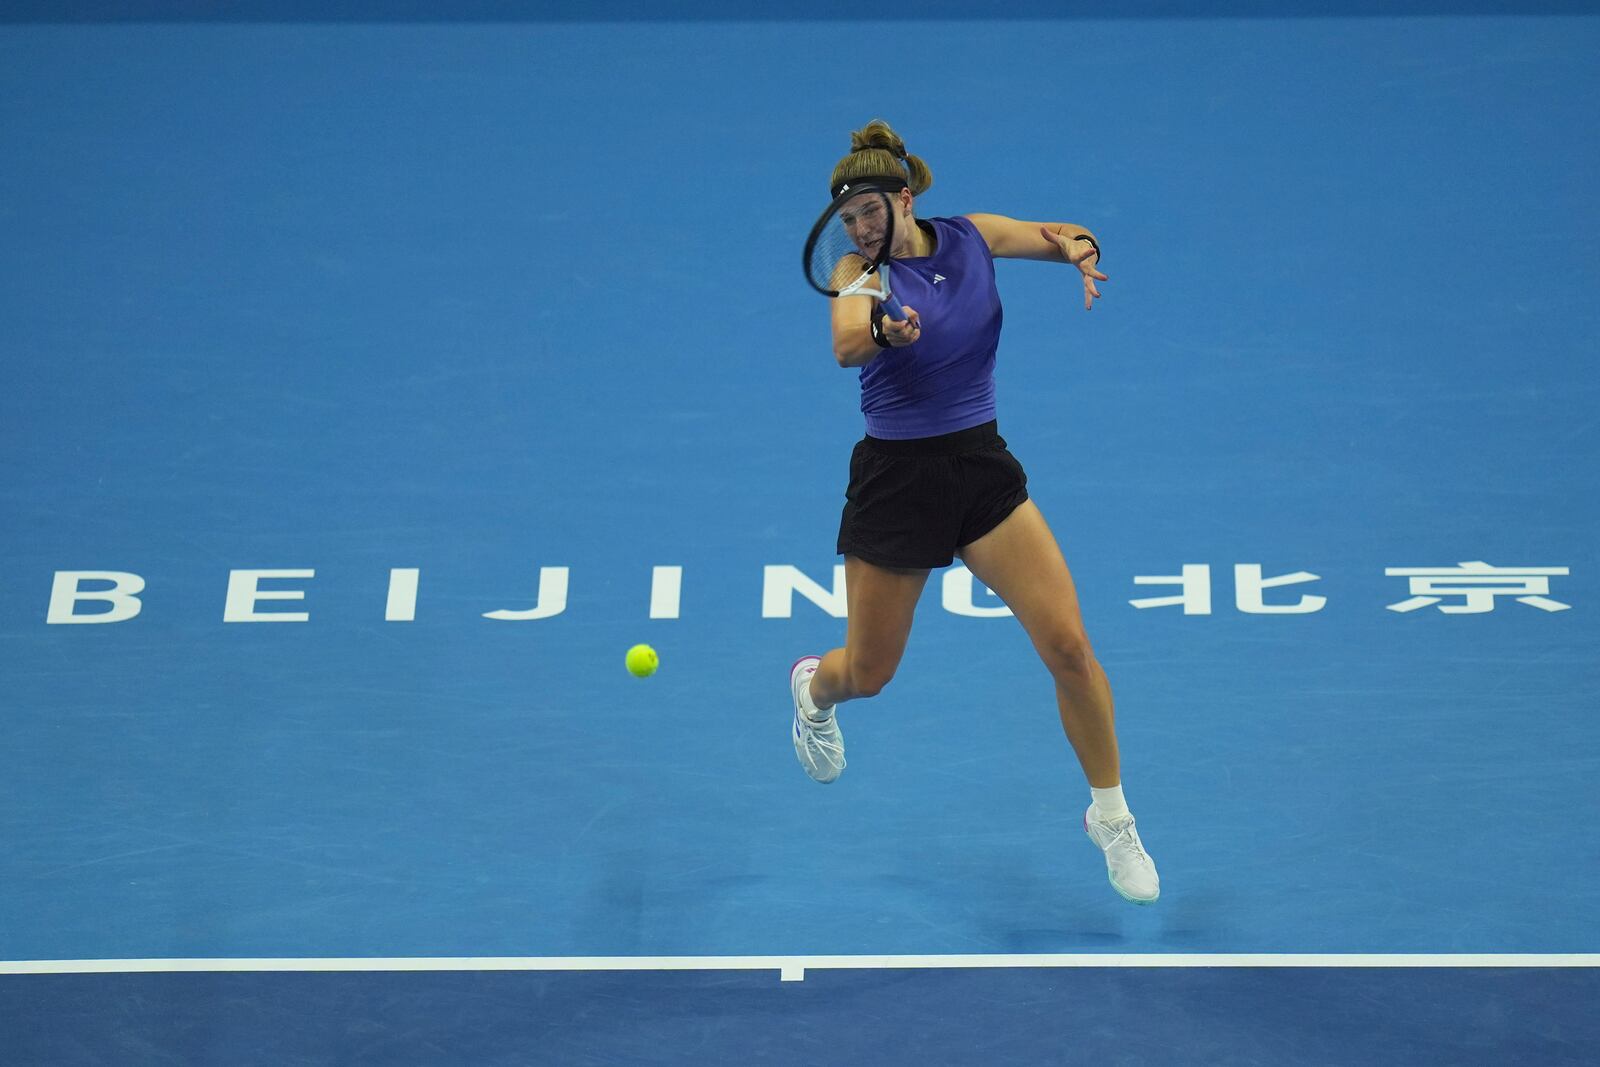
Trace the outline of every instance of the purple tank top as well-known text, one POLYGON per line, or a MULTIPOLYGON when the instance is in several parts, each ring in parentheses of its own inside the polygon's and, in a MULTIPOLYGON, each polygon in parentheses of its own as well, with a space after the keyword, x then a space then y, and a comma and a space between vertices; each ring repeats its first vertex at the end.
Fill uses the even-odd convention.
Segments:
POLYGON ((882 349, 859 373, 867 434, 881 439, 905 439, 935 436, 975 426, 997 418, 993 373, 1003 317, 989 248, 974 224, 964 217, 924 219, 938 239, 932 256, 890 260, 890 283, 897 299, 919 312, 923 328, 921 340, 907 347, 882 349))

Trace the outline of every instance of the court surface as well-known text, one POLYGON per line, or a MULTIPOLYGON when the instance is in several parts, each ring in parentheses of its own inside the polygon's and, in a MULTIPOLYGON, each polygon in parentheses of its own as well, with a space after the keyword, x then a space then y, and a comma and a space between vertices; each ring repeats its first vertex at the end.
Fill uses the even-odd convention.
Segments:
POLYGON ((1200 17, 984 19, 948 4, 928 18, 740 19, 717 5, 651 22, 617 6, 581 17, 379 21, 357 3, 346 21, 297 10, 241 22, 8 19, 0 32, 0 879, 0 1036, 22 1063, 1579 1063, 1600 1046, 1600 845, 1592 831, 1600 766, 1600 426, 1595 385, 1600 17, 1583 4, 1512 18, 1493 5, 1261 18, 1242 4, 1200 17), (932 575, 900 674, 878 698, 842 710, 850 769, 827 789, 803 777, 789 744, 788 666, 843 642, 843 590, 833 549, 850 450, 862 431, 855 376, 830 358, 825 304, 801 280, 798 250, 852 129, 881 114, 934 169, 919 215, 988 211, 1092 227, 1110 279, 1092 313, 1067 268, 1001 262, 1000 424, 1073 568, 1090 634, 1116 694, 1126 793, 1164 881, 1154 908, 1125 905, 1080 826, 1089 794, 1057 722, 1050 679, 1004 606, 959 568, 932 575), (647 641, 663 659, 648 681, 623 671, 625 648, 647 641))

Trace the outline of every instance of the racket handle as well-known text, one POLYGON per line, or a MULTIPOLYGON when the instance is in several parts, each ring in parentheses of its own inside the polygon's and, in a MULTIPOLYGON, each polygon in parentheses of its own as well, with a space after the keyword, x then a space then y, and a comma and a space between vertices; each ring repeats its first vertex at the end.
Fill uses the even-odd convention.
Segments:
POLYGON ((881 284, 881 295, 878 300, 888 316, 898 322, 903 322, 907 317, 903 307, 899 300, 893 295, 888 264, 884 263, 878 267, 878 273, 881 284))

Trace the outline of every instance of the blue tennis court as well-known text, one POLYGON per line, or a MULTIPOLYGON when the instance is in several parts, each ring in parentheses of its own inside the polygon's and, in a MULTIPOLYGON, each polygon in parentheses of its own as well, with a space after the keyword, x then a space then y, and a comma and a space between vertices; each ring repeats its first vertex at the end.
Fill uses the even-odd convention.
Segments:
POLYGON ((1152 2, 1114 18, 1068 17, 1027 2, 1003 20, 953 0, 913 14, 824 6, 800 19, 719 6, 380 9, 357 3, 243 7, 222 20, 179 4, 16 6, 0 37, 0 1035, 17 1063, 1583 1063, 1600 1047, 1600 849, 1591 828, 1600 794, 1598 258, 1586 229, 1600 204, 1600 11, 1593 5, 1293 5, 1276 15, 1240 2, 1188 17, 1152 2), (1068 267, 1000 262, 999 423, 1074 571, 1089 632, 1115 691, 1126 793, 1163 877, 1159 904, 1135 909, 1117 897, 1080 825, 1089 793, 1057 719, 1050 679, 1014 618, 958 565, 929 579, 901 671, 880 697, 842 708, 851 769, 827 789, 805 778, 790 746, 789 664, 843 643, 843 587, 834 546, 851 448, 862 432, 856 377, 830 356, 826 304, 800 278, 799 251, 851 129, 885 116, 935 173, 919 216, 985 211, 1092 226, 1110 279, 1092 313, 1068 267), (641 641, 661 652, 655 677, 630 677, 622 654, 641 641))

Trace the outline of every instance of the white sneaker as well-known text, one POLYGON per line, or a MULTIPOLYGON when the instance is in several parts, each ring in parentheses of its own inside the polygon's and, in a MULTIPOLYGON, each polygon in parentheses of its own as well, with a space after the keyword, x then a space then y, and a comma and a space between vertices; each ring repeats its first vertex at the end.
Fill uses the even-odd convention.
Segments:
POLYGON ((1159 878, 1152 858, 1145 852, 1131 813, 1108 822, 1095 819, 1092 803, 1085 816, 1084 826, 1089 838, 1105 852, 1110 884, 1125 899, 1135 904, 1144 905, 1154 903, 1159 897, 1159 878))
POLYGON ((809 776, 820 783, 830 783, 837 779, 846 766, 842 736, 835 715, 831 708, 825 721, 817 722, 802 711, 800 694, 803 686, 807 684, 821 662, 820 656, 806 656, 796 662, 791 669, 791 693, 795 709, 793 727, 793 743, 798 760, 809 776))

